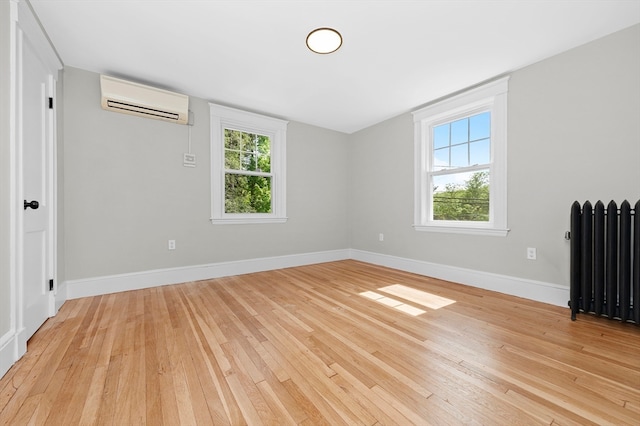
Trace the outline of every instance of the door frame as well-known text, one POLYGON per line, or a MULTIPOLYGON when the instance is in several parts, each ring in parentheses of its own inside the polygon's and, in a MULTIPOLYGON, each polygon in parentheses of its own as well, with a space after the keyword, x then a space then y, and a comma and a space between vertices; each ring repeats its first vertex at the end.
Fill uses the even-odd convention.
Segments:
POLYGON ((48 89, 48 96, 54 99, 54 108, 48 111, 48 119, 51 123, 46 136, 47 164, 47 183, 49 239, 47 243, 47 273, 54 282, 54 290, 49 293, 48 316, 53 316, 59 308, 56 304, 57 282, 57 157, 57 105, 62 105, 57 101, 56 87, 62 63, 30 7, 24 0, 9 0, 10 22, 10 41, 9 64, 10 69, 9 146, 10 163, 9 172, 9 223, 10 228, 9 243, 10 330, 5 334, 0 336, 0 378, 26 351, 26 344, 30 336, 26 336, 24 325, 23 239, 24 229, 23 219, 24 211, 23 205, 22 148, 23 103, 22 94, 22 51, 24 39, 28 38, 35 47, 49 74, 48 89))

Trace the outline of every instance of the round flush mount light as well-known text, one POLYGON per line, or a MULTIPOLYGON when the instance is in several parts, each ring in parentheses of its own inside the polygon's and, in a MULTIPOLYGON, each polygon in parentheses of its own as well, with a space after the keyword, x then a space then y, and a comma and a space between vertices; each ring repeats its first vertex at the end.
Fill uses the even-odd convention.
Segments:
POLYGON ((306 40, 307 47, 312 51, 319 54, 326 54, 333 53, 341 47, 342 43, 342 37, 340 33, 334 29, 324 27, 322 28, 318 28, 310 32, 307 37, 306 40))

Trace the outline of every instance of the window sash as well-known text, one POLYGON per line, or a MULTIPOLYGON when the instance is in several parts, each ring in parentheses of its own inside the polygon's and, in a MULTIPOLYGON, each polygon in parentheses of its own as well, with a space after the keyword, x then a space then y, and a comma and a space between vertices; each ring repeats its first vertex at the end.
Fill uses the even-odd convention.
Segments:
POLYGON ((481 109, 483 110, 472 111, 465 115, 433 124, 429 129, 429 139, 430 143, 428 148, 431 153, 431 160, 427 165, 430 171, 443 170, 455 170, 470 166, 489 163, 491 155, 491 109, 481 109), (479 161, 488 155, 488 161, 479 161), (456 165, 458 160, 462 160, 460 164, 456 165), (456 129, 464 130, 462 132, 456 129), (459 123, 463 123, 462 127, 459 123), (486 143, 486 147, 482 146, 486 143))
POLYGON ((264 172, 250 171, 234 169, 225 169, 224 172, 226 174, 246 175, 248 176, 269 177, 273 178, 274 174, 270 172, 264 172))
POLYGON ((253 158, 256 162, 256 166, 258 165, 260 160, 266 158, 268 159, 268 165, 270 170, 272 166, 271 163, 272 160, 271 153, 273 141, 272 142, 273 136, 265 133, 267 132, 253 132, 235 128, 225 127, 223 130, 223 148, 225 167, 227 166, 228 154, 231 153, 238 156, 237 159, 241 168, 235 169, 231 169, 227 168, 227 170, 241 170, 250 171, 242 167, 244 166, 243 160, 246 158, 253 158), (268 153, 264 154, 259 151, 257 144, 247 147, 255 149, 251 150, 246 150, 247 146, 235 147, 227 147, 227 131, 243 133, 247 135, 267 138, 268 142, 268 153))
POLYGON ((451 174, 456 174, 460 173, 477 171, 484 170, 491 167, 492 162, 488 162, 490 163, 479 164, 471 166, 444 170, 427 171, 428 174, 434 176, 439 176, 451 174))
POLYGON ((257 187, 252 187, 249 182, 238 180, 239 176, 248 177, 256 175, 251 175, 236 173, 225 173, 224 214, 271 214, 274 208, 273 199, 273 178, 269 176, 256 176, 263 181, 257 184, 257 187), (268 186, 268 191, 262 191, 266 188, 262 185, 268 186), (266 201, 263 196, 268 194, 268 198, 266 201), (240 192, 233 192, 237 188, 240 192), (230 185, 233 187, 228 191, 230 185))
POLYGON ((437 192, 435 189, 435 178, 459 175, 467 175, 470 180, 473 172, 487 172, 490 190, 491 184, 491 180, 489 168, 485 168, 480 170, 476 170, 472 172, 466 172, 450 173, 430 176, 430 181, 427 183, 431 189, 429 200, 431 208, 429 210, 430 215, 429 219, 435 223, 459 223, 466 224, 471 223, 476 224, 489 222, 491 218, 491 213, 492 205, 490 191, 486 200, 488 205, 487 220, 469 220, 436 218, 436 213, 447 213, 442 211, 445 205, 446 200, 460 200, 452 202, 463 211, 457 211, 457 215, 466 214, 471 215, 484 216, 485 213, 483 208, 478 206, 484 204, 484 200, 479 198, 474 199, 470 198, 465 198, 453 197, 451 193, 447 191, 441 191, 437 192), (441 209, 436 209, 436 204, 440 204, 441 209), (437 201, 438 197, 441 201, 437 201))

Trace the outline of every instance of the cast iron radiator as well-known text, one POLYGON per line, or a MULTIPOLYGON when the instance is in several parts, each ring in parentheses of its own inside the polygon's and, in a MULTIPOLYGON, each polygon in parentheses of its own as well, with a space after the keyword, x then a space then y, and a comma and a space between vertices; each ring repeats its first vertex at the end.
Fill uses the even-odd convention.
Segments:
POLYGON ((601 201, 596 202, 594 206, 588 201, 581 207, 577 201, 571 206, 570 257, 570 297, 571 319, 575 321, 577 312, 589 313, 640 325, 640 199, 632 209, 629 202, 625 200, 619 208, 613 200, 605 207, 601 201))

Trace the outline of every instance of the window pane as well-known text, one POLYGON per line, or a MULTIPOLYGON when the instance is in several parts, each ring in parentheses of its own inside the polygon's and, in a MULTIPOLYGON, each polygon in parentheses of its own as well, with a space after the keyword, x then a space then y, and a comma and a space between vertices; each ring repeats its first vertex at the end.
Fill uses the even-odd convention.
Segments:
POLYGON ((225 213, 271 213, 271 177, 251 176, 228 173, 225 176, 225 213))
POLYGON ((241 164, 240 151, 234 150, 225 150, 224 154, 225 156, 225 168, 228 169, 239 170, 241 169, 240 164, 241 164))
POLYGON ((455 144, 469 141, 468 140, 468 126, 469 120, 466 118, 451 123, 451 144, 455 144))
POLYGON ((475 140, 482 139, 490 137, 490 112, 486 112, 470 117, 470 140, 475 140))
POLYGON ((486 139, 475 142, 469 143, 470 155, 470 165, 475 165, 486 164, 490 163, 490 143, 489 139, 486 139))
POLYGON ((255 171, 270 172, 271 168, 270 157, 270 139, 268 136, 253 134, 236 130, 228 129, 224 129, 225 141, 225 168, 233 170, 255 171))
POLYGON ((433 220, 464 221, 489 221, 489 170, 461 173, 433 177, 433 220))
POLYGON ((468 144, 461 144, 463 145, 451 146, 451 167, 454 168, 461 167, 465 167, 469 165, 468 152, 468 144))
POLYGON ((271 170, 270 154, 271 146, 269 137, 265 136, 259 136, 257 144, 257 170, 263 172, 270 172, 271 170))
POLYGON ((239 170, 251 171, 255 171, 256 170, 256 166, 255 153, 251 152, 250 152, 245 151, 241 152, 241 167, 239 170))
POLYGON ((450 124, 445 124, 435 127, 433 130, 433 139, 434 137, 433 145, 434 149, 445 147, 449 145, 449 134, 450 124))
POLYGON ((450 165, 449 156, 449 151, 450 151, 448 147, 440 149, 434 151, 434 155, 433 160, 434 164, 433 165, 434 170, 440 170, 449 169, 450 165))

